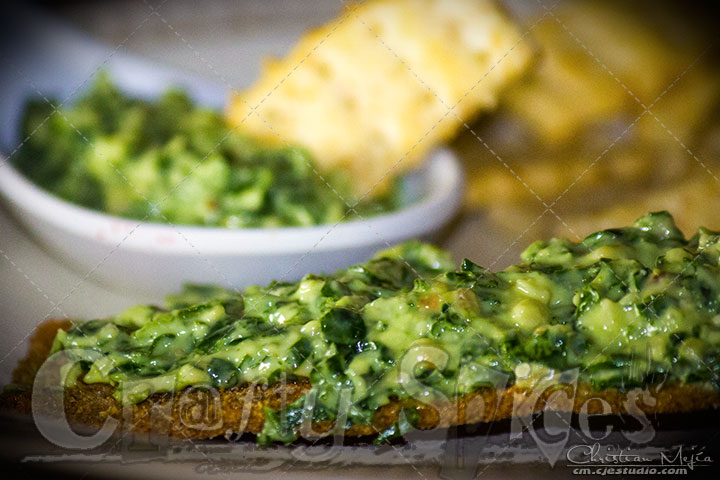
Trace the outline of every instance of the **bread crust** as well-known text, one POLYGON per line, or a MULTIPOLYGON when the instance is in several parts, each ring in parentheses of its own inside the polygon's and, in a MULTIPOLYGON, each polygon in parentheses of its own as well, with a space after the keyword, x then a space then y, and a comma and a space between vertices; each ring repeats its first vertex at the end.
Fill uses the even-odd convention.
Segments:
MULTIPOLYGON (((514 386, 504 389, 484 388, 467 395, 430 405, 412 399, 394 400, 378 409, 370 425, 352 425, 343 433, 347 436, 365 436, 379 433, 395 424, 403 410, 410 409, 417 411, 417 427, 421 429, 440 428, 497 421, 514 417, 524 417, 550 408, 554 410, 595 415, 639 415, 674 414, 720 408, 720 391, 701 384, 675 384, 653 385, 643 390, 637 389, 625 392, 615 389, 596 390, 584 382, 573 385, 554 384, 546 388, 514 386)), ((276 410, 293 402, 310 390, 311 385, 307 379, 295 379, 270 386, 250 385, 215 391, 190 387, 179 392, 156 394, 135 405, 123 405, 112 398, 114 389, 111 385, 78 383, 74 387, 65 389, 63 399, 66 418, 70 424, 95 428, 102 426, 109 417, 118 420, 121 430, 191 439, 204 439, 235 433, 261 433, 265 419, 265 408, 276 410)), ((31 339, 28 352, 13 372, 13 383, 20 388, 5 390, 0 396, 0 409, 31 415, 32 411, 31 387, 36 373, 48 355, 57 330, 71 327, 71 322, 52 320, 39 325, 31 339)), ((302 432, 304 437, 322 436, 333 430, 332 422, 321 422, 302 432)), ((47 394, 39 404, 42 410, 58 411, 58 396, 47 394)))

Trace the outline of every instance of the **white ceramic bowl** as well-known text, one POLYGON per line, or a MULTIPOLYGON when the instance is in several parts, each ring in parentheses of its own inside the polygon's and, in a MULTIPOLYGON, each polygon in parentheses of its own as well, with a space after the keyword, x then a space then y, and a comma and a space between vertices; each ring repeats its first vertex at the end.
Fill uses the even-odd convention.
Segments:
POLYGON ((429 158, 424 167, 410 175, 410 181, 416 189, 416 198, 411 205, 392 213, 331 225, 266 229, 236 229, 160 224, 120 218, 80 207, 55 197, 28 181, 9 164, 0 169, 0 192, 14 217, 24 225, 39 242, 82 274, 90 275, 115 289, 165 294, 177 291, 184 282, 214 283, 239 288, 252 284, 265 284, 273 280, 294 280, 309 272, 329 272, 366 259, 375 251, 408 239, 420 237, 426 238, 447 222, 457 210, 461 198, 462 174, 458 160, 447 150, 439 150, 429 158))
MULTIPOLYGON (((405 209, 362 220, 313 227, 265 229, 229 229, 140 222, 108 215, 77 206, 53 196, 27 180, 2 158, 0 162, 0 195, 15 218, 28 229, 39 242, 86 278, 99 280, 117 291, 157 295, 177 291, 184 282, 213 283, 239 288, 252 284, 265 284, 272 280, 294 280, 309 272, 329 272, 366 259, 375 251, 411 238, 427 237, 448 221, 459 207, 462 188, 462 172, 458 161, 450 151, 442 149, 435 152, 421 168, 409 175, 410 194, 405 209)), ((125 91, 151 98, 172 84, 185 88, 196 101, 220 107, 228 92, 224 86, 155 64, 121 52, 113 52, 76 31, 49 19, 33 16, 28 39, 35 43, 17 52, 12 60, 23 71, 22 76, 6 70, 0 74, 4 86, 0 102, 0 143, 8 153, 20 142, 17 127, 23 103, 28 96, 38 96, 35 90, 64 100, 81 88, 100 64, 125 91)))

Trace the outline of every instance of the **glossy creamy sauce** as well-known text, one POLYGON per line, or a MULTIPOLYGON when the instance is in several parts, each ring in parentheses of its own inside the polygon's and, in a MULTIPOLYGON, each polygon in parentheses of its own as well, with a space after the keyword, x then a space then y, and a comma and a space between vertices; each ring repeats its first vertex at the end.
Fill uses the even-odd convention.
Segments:
MULTIPOLYGON (((309 378, 318 401, 312 413, 314 420, 333 419, 337 413, 338 391, 351 391, 349 424, 370 424, 374 410, 394 399, 460 396, 486 386, 505 387, 576 368, 580 379, 599 389, 613 387, 621 390, 665 381, 711 384, 718 388, 720 333, 720 243, 717 233, 702 228, 687 241, 667 213, 659 212, 640 219, 631 227, 597 232, 577 244, 562 238, 535 242, 522 253, 522 263, 495 274, 465 259, 458 271, 446 253, 430 245, 413 242, 377 254, 371 261, 328 275, 309 275, 298 282, 252 287, 239 294, 214 287, 189 287, 183 294, 169 298, 168 308, 136 306, 111 319, 95 320, 57 335, 53 350, 83 348, 103 353, 99 360, 87 361, 78 378, 87 383, 108 383, 116 386, 115 397, 122 402, 140 402, 155 392, 175 391, 194 384, 225 388, 251 383, 271 384, 285 374, 309 378)), ((261 439, 292 441, 298 435, 291 423, 301 403, 281 412, 271 412, 261 439)))

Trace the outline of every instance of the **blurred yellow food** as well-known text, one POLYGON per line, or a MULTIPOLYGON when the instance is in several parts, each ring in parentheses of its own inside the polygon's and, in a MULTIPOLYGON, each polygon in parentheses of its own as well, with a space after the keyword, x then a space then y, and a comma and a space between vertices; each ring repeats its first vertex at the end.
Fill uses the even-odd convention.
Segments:
POLYGON ((380 193, 390 177, 415 165, 435 146, 453 136, 463 125, 456 115, 469 124, 480 111, 495 107, 499 89, 523 71, 531 56, 531 49, 516 27, 489 0, 371 0, 358 5, 349 5, 339 18, 304 35, 284 59, 267 59, 260 78, 253 86, 236 94, 228 110, 229 122, 257 136, 303 145, 315 156, 321 169, 341 168, 347 171, 359 195, 380 193))
POLYGON ((687 59, 646 23, 615 4, 604 1, 561 2, 555 14, 539 24, 533 32, 533 37, 540 46, 541 60, 527 82, 508 92, 507 103, 510 110, 521 118, 550 146, 572 140, 578 132, 596 122, 606 122, 615 118, 629 107, 634 111, 641 108, 632 95, 648 106, 687 64, 687 59))
POLYGON ((490 219, 520 233, 550 205, 563 222, 550 212, 540 221, 547 235, 576 235, 584 235, 601 227, 622 225, 651 210, 669 209, 689 232, 701 225, 720 228, 720 184, 709 172, 720 177, 720 70, 710 53, 698 59, 711 41, 712 32, 704 32, 664 9, 647 14, 648 2, 636 5, 618 1, 586 0, 560 3, 557 9, 533 30, 532 36, 539 53, 534 69, 504 92, 498 112, 476 128, 495 153, 490 152, 471 135, 462 136, 455 145, 462 151, 468 171, 467 206, 488 210, 490 219), (641 119, 643 105, 652 107, 641 119))
POLYGON ((637 195, 620 205, 613 205, 599 211, 588 214, 578 215, 570 215, 566 219, 573 229, 580 235, 586 235, 601 229, 616 227, 623 221, 641 212, 667 210, 677 217, 677 226, 687 234, 691 234, 700 226, 705 226, 712 229, 720 229, 720 183, 710 175, 698 172, 698 174, 667 189, 637 195))

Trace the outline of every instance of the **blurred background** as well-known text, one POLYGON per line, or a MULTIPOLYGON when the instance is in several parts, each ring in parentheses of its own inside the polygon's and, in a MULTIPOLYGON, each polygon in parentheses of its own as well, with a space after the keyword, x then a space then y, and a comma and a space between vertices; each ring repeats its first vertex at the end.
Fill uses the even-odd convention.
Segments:
MULTIPOLYGON (((537 55, 527 74, 502 94, 499 108, 462 130, 451 146, 462 156, 468 177, 465 207, 460 217, 440 240, 459 257, 470 257, 495 269, 514 262, 522 249, 533 240, 552 235, 579 238, 597 229, 627 224, 648 211, 669 209, 687 235, 701 225, 720 229, 720 161, 720 73, 716 40, 717 12, 712 2, 588 1, 544 2, 508 0, 500 2, 527 35, 537 55)), ((47 3, 43 5, 98 39, 163 63, 224 80, 235 87, 246 87, 258 76, 262 56, 284 54, 307 29, 337 16, 344 4, 335 0, 271 1, 147 2, 129 1, 47 3), (156 7, 158 14, 146 17, 156 7)))

